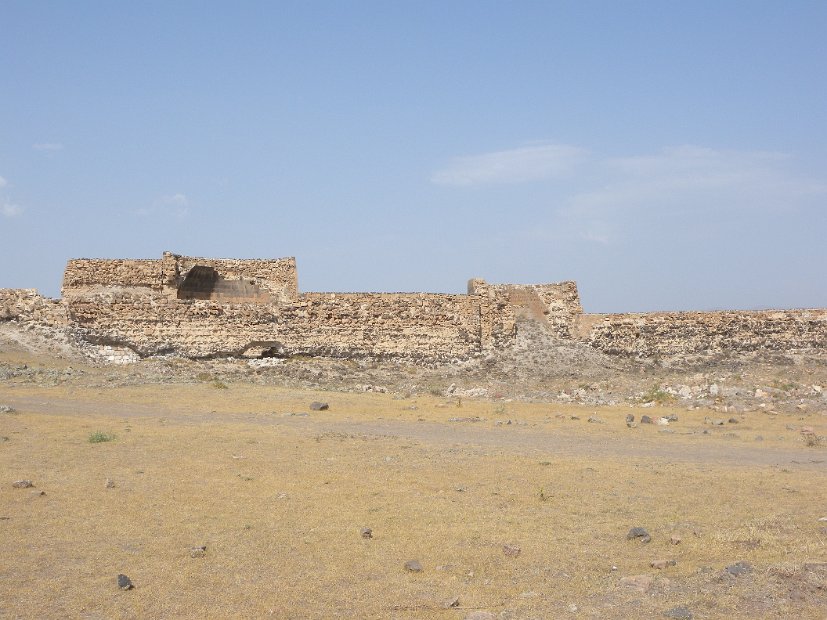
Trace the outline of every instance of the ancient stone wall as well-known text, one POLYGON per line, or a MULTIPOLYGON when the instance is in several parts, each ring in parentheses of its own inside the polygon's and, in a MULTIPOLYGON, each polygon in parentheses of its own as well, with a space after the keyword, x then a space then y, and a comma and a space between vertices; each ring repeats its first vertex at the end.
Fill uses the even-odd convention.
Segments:
POLYGON ((214 259, 182 256, 166 252, 160 260, 98 259, 80 259, 70 260, 65 270, 62 291, 62 297, 75 297, 118 289, 145 288, 163 292, 170 297, 176 297, 179 290, 194 268, 213 270, 216 276, 214 284, 209 291, 197 291, 191 297, 197 298, 236 299, 244 301, 262 303, 296 298, 299 294, 295 258, 264 260, 214 259))
POLYGON ((205 259, 167 253, 159 260, 71 260, 66 268, 62 302, 45 299, 32 290, 0 290, 0 320, 29 320, 45 325, 69 325, 85 340, 99 346, 109 361, 132 361, 138 356, 170 352, 192 357, 255 355, 395 356, 431 360, 463 359, 515 343, 518 321, 529 319, 560 340, 592 347, 609 354, 644 357, 660 357, 758 351, 827 351, 827 310, 695 312, 626 314, 583 314, 575 282, 534 285, 490 284, 480 279, 470 280, 467 295, 417 293, 299 293, 294 258, 268 260, 205 259))
POLYGON ((200 266, 213 268, 226 281, 245 281, 282 300, 291 300, 296 299, 298 292, 298 283, 296 265, 294 257, 268 260, 228 259, 212 259, 170 255, 176 257, 178 278, 185 278, 193 267, 200 266))
POLYGON ((126 344, 143 356, 171 351, 194 357, 241 355, 248 349, 273 350, 282 355, 377 356, 397 356, 434 359, 466 358, 481 349, 480 309, 474 298, 462 295, 409 294, 304 294, 296 301, 279 304, 225 303, 213 300, 179 300, 157 295, 125 295, 118 298, 98 294, 69 301, 70 319, 96 344, 126 344))
POLYGON ((67 319, 65 308, 59 301, 44 297, 38 293, 36 289, 0 289, 0 321, 14 320, 34 322, 49 327, 57 327, 66 325, 67 319))
POLYGON ((579 316, 575 328, 576 338, 606 353, 644 357, 731 352, 769 351, 790 353, 799 352, 827 351, 827 309, 810 310, 686 312, 622 314, 593 314, 579 316))
POLYGON ((468 284, 468 293, 489 299, 492 306, 491 312, 493 321, 504 319, 511 324, 517 316, 529 317, 541 322, 558 337, 569 337, 572 324, 577 317, 583 313, 576 284, 573 280, 559 283, 526 285, 506 284, 497 285, 489 284, 481 279, 471 279, 468 284))

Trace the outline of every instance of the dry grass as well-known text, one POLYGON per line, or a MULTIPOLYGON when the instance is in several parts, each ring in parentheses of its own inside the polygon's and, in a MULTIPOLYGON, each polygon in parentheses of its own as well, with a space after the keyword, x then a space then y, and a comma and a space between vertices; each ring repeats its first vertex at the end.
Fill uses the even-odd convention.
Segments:
MULTIPOLYGON (((677 605, 687 605, 698 618, 824 618, 825 592, 809 563, 827 560, 826 537, 820 530, 826 479, 822 450, 809 448, 777 418, 758 414, 725 433, 664 435, 655 427, 626 429, 624 408, 599 410, 605 424, 588 424, 586 408, 520 404, 419 398, 414 409, 390 396, 285 391, 278 388, 202 383, 186 386, 146 386, 118 389, 0 388, 0 402, 12 401, 20 413, 0 418, 0 472, 0 598, 3 616, 109 618, 235 617, 320 618, 463 618, 471 609, 485 609, 509 618, 652 618, 677 605), (621 576, 654 574, 655 587, 646 595, 621 587, 621 576), (734 448, 767 454, 765 461, 740 466, 725 457, 734 448), (722 568, 739 560, 749 561, 756 570, 739 578, 723 578, 722 568), (652 543, 625 540, 631 526, 647 527, 652 543), (311 400, 328 400, 332 410, 301 417, 311 400), (773 464, 781 449, 800 451, 800 463, 773 464), (43 496, 10 487, 12 480, 31 478, 43 496), (130 576, 136 589, 121 592, 114 581, 119 572, 130 576), (90 445, 89 436, 102 428, 118 440, 90 445), (676 566, 659 572, 648 565, 657 558, 677 560, 676 566), (418 559, 425 569, 416 575, 402 569, 408 559, 418 559), (190 547, 207 545, 206 557, 190 558, 190 547), (502 553, 505 543, 522 548, 517 558, 502 553), (461 609, 444 609, 443 602, 457 595, 461 609), (361 538, 361 527, 373 528, 374 539, 361 538), (669 544, 673 533, 683 538, 679 545, 669 544), (481 422, 450 422, 459 416, 481 422), (702 448, 699 458, 682 458, 702 448)), ((702 429, 703 411, 683 413, 675 429, 702 429)))

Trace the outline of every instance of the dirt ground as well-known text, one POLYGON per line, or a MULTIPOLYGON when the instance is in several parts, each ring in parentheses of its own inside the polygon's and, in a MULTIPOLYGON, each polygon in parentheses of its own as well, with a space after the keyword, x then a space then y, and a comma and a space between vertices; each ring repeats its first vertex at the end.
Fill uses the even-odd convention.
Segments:
POLYGON ((606 405, 390 391, 377 393, 312 388, 292 381, 262 383, 261 374, 188 367, 170 377, 136 368, 104 368, 5 348, 0 359, 7 372, 0 385, 0 404, 15 409, 0 416, 0 618, 141 618, 464 618, 488 611, 491 618, 827 618, 827 447, 827 418, 822 410, 769 407, 727 413, 669 398, 646 407, 627 401, 606 405), (647 529, 651 542, 626 538, 633 526, 647 529), (640 424, 641 415, 678 418, 666 424, 640 424), (135 588, 119 590, 117 574, 127 574, 135 588), (328 402, 329 410, 311 411, 312 401, 328 402), (409 560, 418 560, 422 571, 405 570, 409 560), (32 480, 33 488, 14 488, 17 480, 32 480))

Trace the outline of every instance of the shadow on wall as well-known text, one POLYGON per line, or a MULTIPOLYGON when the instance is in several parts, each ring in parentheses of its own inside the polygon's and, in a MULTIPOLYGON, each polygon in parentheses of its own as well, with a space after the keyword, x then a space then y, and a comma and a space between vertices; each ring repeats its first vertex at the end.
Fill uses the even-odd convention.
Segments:
POLYGON ((213 267, 197 265, 190 269, 177 291, 177 299, 213 300, 245 302, 250 301, 257 301, 270 297, 252 280, 227 280, 220 276, 213 267))

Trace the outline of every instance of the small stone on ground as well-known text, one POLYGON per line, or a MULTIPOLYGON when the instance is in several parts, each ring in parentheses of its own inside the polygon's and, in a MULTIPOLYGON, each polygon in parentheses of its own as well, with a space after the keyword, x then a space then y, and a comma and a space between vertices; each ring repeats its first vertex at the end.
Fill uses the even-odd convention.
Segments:
POLYGON ((129 577, 123 574, 118 574, 117 579, 117 583, 119 588, 123 590, 129 590, 135 587, 134 586, 129 577))
POLYGON ((647 543, 651 541, 651 537, 646 529, 642 527, 634 527, 629 530, 627 536, 627 540, 640 539, 642 542, 647 543))
POLYGON ((668 618, 675 620, 692 620, 693 616, 692 612, 685 606, 677 606, 666 611, 663 615, 668 618))
POLYGON ((509 544, 505 544, 503 547, 503 553, 507 556, 514 557, 518 556, 521 552, 521 548, 518 546, 509 544))
POLYGON ((406 562, 404 566, 406 571, 413 572, 422 572, 423 569, 421 563, 417 560, 410 560, 406 562))
POLYGON ((21 489, 26 488, 30 488, 34 487, 32 480, 20 480, 16 481, 11 485, 15 488, 21 489))
POLYGON ((368 527, 363 527, 365 528, 361 528, 360 533, 362 538, 367 539, 371 539, 372 537, 372 529, 368 527))
POLYGON ((737 577, 752 572, 752 566, 748 562, 740 561, 732 565, 726 567, 725 572, 729 574, 737 577))
POLYGON ((314 411, 323 411, 329 409, 329 404, 325 402, 314 401, 310 405, 310 409, 314 411))
POLYGON ((193 558, 198 558, 205 557, 207 548, 206 546, 197 546, 190 549, 190 556, 193 558))

